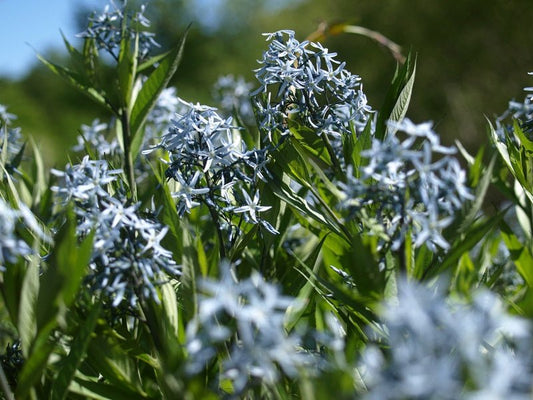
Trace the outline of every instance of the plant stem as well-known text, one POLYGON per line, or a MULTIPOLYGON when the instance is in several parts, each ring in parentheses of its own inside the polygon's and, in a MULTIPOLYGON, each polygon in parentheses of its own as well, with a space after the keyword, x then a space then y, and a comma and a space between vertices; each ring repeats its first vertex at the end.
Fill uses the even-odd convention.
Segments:
POLYGON ((134 202, 137 201, 137 191, 135 179, 133 163, 133 159, 131 151, 131 137, 129 115, 127 109, 123 108, 121 113, 122 135, 123 142, 124 148, 124 168, 128 183, 130 187, 131 196, 134 202))
MULTIPOLYGON (((205 203, 207 206, 216 229, 219 243, 219 252, 221 260, 226 259, 226 250, 224 241, 220 225, 219 217, 216 211, 209 202, 206 201, 205 203)), ((212 187, 211 184, 210 174, 206 172, 205 177, 207 185, 211 190, 212 187)), ((210 189, 209 196, 211 197, 212 193, 210 189)), ((212 197, 211 200, 214 203, 215 200, 212 197)))
MULTIPOLYGON (((406 253, 405 238, 401 242, 399 250, 399 269, 400 273, 405 274, 407 273, 407 259, 408 255, 406 253)), ((401 206, 401 212, 400 229, 402 229, 405 223, 405 198, 406 194, 402 197, 401 206)))
POLYGON ((219 252, 221 260, 225 259, 226 257, 226 251, 219 220, 218 215, 214 209, 209 205, 207 205, 209 211, 212 219, 215 225, 216 230, 219 243, 219 252))
POLYGON ((323 133, 320 135, 324 143, 332 162, 335 171, 335 175, 338 177, 342 170, 337 157, 329 139, 329 138, 326 133, 323 133))

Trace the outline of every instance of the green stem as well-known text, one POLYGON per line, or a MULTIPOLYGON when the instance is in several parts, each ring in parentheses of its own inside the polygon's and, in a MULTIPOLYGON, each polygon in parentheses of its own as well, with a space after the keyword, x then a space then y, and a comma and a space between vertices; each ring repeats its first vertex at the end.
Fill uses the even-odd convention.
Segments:
POLYGON ((225 244, 223 238, 219 220, 218 215, 214 209, 210 206, 208 204, 208 208, 212 219, 215 225, 216 230, 219 243, 219 252, 221 260, 226 258, 226 253, 225 244))
MULTIPOLYGON (((204 202, 207 206, 216 229, 218 239, 219 243, 219 249, 220 259, 222 260, 226 258, 226 250, 224 241, 220 225, 219 217, 215 209, 207 202, 204 202)), ((207 186, 210 188, 209 197, 212 193, 211 189, 212 187, 211 185, 211 181, 209 173, 206 173, 205 176, 207 186)), ((214 203, 215 200, 212 197, 211 200, 214 203)))
POLYGON ((121 113, 122 133, 123 142, 124 148, 124 168, 127 180, 130 187, 131 196, 134 202, 138 201, 137 200, 137 191, 134 170, 132 153, 131 152, 131 131, 130 127, 129 114, 126 108, 124 108, 121 113))
MULTIPOLYGON (((407 258, 405 242, 405 237, 404 239, 400 244, 399 253, 399 269, 400 273, 405 274, 407 273, 407 258)), ((402 199, 401 206, 401 215, 400 228, 401 230, 405 222, 406 217, 405 212, 405 199, 406 193, 402 199)))
POLYGON ((335 174, 338 178, 341 173, 342 169, 340 165, 334 150, 332 146, 328 136, 324 133, 320 135, 323 141, 331 159, 335 172, 335 174))

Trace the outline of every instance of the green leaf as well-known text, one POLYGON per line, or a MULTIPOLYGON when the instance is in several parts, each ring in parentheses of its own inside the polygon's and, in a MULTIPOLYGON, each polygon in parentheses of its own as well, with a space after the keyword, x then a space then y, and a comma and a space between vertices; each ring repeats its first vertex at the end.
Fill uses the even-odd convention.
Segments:
POLYGON ((175 289, 171 282, 165 282, 161 287, 161 300, 162 310, 168 325, 167 329, 168 329, 174 339, 178 339, 179 328, 179 324, 178 303, 175 289))
MULTIPOLYGON (((402 120, 405 116, 409 105, 414 84, 416 69, 416 58, 413 64, 412 69, 410 72, 409 78, 400 92, 392 110, 388 120, 397 122, 402 120)), ((396 132, 394 130, 390 130, 390 134, 394 134, 396 132)))
POLYGON ((35 383, 41 378, 43 371, 46 367, 50 355, 54 347, 53 343, 49 339, 50 330, 45 331, 47 332, 40 332, 33 344, 30 354, 26 359, 18 377, 18 382, 16 390, 16 398, 21 400, 26 398, 32 390, 35 383))
POLYGON ((241 258, 243 252, 252 239, 255 237, 259 229, 259 225, 255 224, 250 230, 243 235, 239 236, 234 246, 229 250, 228 259, 232 262, 234 262, 241 258))
MULTIPOLYGON (((69 215, 66 222, 55 237, 55 246, 50 256, 48 267, 42 275, 41 283, 38 287, 38 294, 34 294, 37 289, 36 277, 31 275, 25 279, 23 288, 29 290, 21 302, 19 324, 20 328, 24 330, 25 342, 29 342, 33 336, 36 336, 27 352, 27 358, 19 377, 19 384, 17 388, 17 398, 24 399, 30 392, 34 384, 39 380, 54 346, 51 334, 54 329, 63 318, 68 306, 72 303, 78 290, 90 256, 92 247, 92 235, 89 235, 78 248, 77 243, 75 216, 69 215), (35 325, 38 332, 34 335, 35 325), (35 302, 34 296, 37 296, 36 307, 35 302), (34 321, 28 321, 34 316, 34 321)), ((32 270, 28 271, 33 274, 38 273, 32 270)))
POLYGON ((515 119, 513 122, 513 131, 520 141, 520 144, 529 152, 533 152, 533 141, 532 141, 524 134, 523 130, 520 126, 519 122, 515 119))
POLYGON ((363 131, 356 140, 353 147, 353 150, 349 157, 346 154, 345 157, 347 162, 351 162, 354 168, 353 172, 356 178, 360 177, 361 170, 361 166, 366 165, 363 162, 363 157, 361 157, 361 152, 370 148, 372 144, 372 139, 373 135, 372 128, 372 121, 368 121, 368 122, 363 131))
POLYGON ((359 292, 365 295, 382 294, 386 284, 385 271, 379 268, 375 252, 376 250, 372 242, 359 235, 352 235, 351 242, 349 243, 338 238, 331 234, 326 241, 323 249, 324 261, 326 265, 330 265, 343 270, 351 276, 359 292))
POLYGON ((8 185, 8 189, 9 189, 6 194, 9 200, 9 203, 15 208, 20 208, 19 205, 21 203, 17 188, 16 187, 12 179, 3 164, 0 164, 0 166, 2 170, 4 175, 4 179, 5 179, 8 185))
POLYGON ((387 132, 387 123, 389 119, 398 118, 403 115, 405 115, 409 102, 413 85, 416 65, 416 57, 414 60, 411 53, 409 53, 404 64, 396 70, 395 75, 385 97, 383 104, 378 113, 375 132, 375 137, 379 140, 383 140, 387 132))
POLYGON ((463 254, 469 251, 493 229, 502 220, 506 210, 505 210, 495 215, 475 223, 470 226, 468 230, 463 234, 454 241, 444 257, 438 264, 435 259, 431 265, 426 269, 423 275, 423 279, 430 279, 442 273, 448 269, 456 269, 459 261, 463 254))
POLYGON ((195 315, 197 311, 197 289, 196 282, 197 284, 196 272, 198 269, 196 247, 194 241, 194 239, 189 231, 188 227, 184 224, 182 231, 183 246, 182 269, 182 291, 184 311, 190 316, 195 315))
POLYGON ((41 56, 37 55, 38 59, 46 65, 52 72, 66 80, 70 84, 100 105, 112 113, 116 114, 115 110, 108 102, 104 94, 88 84, 80 74, 58 65, 50 62, 41 56))
POLYGON ((293 141, 287 141, 277 150, 274 156, 274 162, 282 168, 284 172, 291 175, 297 182, 310 182, 311 180, 307 166, 301 154, 293 144, 293 141))
POLYGON ((501 141, 499 137, 490 120, 487 120, 489 124, 490 133, 490 137, 493 144, 496 148, 502 159, 503 159, 509 170, 512 170, 512 167, 508 150, 506 144, 501 141))
POLYGON ((284 182, 283 179, 272 170, 274 177, 270 182, 270 188, 280 199, 284 201, 296 211, 304 216, 310 217, 324 227, 328 227, 332 231, 343 237, 343 234, 341 230, 334 222, 327 218, 305 199, 296 194, 291 187, 284 182))
POLYGON ((76 370, 78 369, 84 357, 85 357, 87 348, 94 330, 102 307, 100 303, 96 303, 91 309, 88 316, 81 326, 70 347, 70 351, 53 383, 51 397, 52 400, 61 400, 66 398, 69 386, 75 375, 76 370))
POLYGON ((74 299, 84 276, 91 255, 93 238, 92 234, 86 237, 79 247, 76 232, 76 223, 74 215, 69 215, 66 222, 55 237, 55 245, 50 255, 48 266, 41 278, 42 282, 39 291, 37 309, 37 326, 39 331, 43 330, 47 325, 55 325, 59 320, 74 299))
MULTIPOLYGON (((313 291, 313 278, 309 277, 307 282, 300 290, 293 304, 289 307, 287 309, 284 319, 284 326, 287 331, 291 331, 300 319, 308 307, 312 291, 313 291)), ((315 275, 317 274, 322 262, 320 255, 324 242, 329 234, 326 234, 315 247, 309 256, 305 261, 301 261, 295 254, 294 256, 300 265, 309 268, 312 266, 312 270, 315 275)))
POLYGON ((522 244, 506 223, 502 222, 501 234, 510 253, 510 256, 516 266, 518 271, 525 281, 529 288, 533 288, 533 256, 530 248, 522 244))
POLYGON ((434 255, 426 246, 422 246, 415 250, 415 258, 414 269, 412 273, 412 276, 417 279, 421 280, 426 272, 426 270, 431 263, 434 255))
POLYGON ((84 398, 100 400, 123 400, 144 399, 146 397, 139 394, 123 388, 116 385, 76 378, 70 385, 69 390, 73 393, 79 394, 84 398))
POLYGON ((141 381, 142 377, 140 376, 134 359, 128 355, 116 340, 113 333, 102 332, 96 340, 92 340, 89 344, 86 361, 97 371, 118 391, 129 392, 133 398, 143 398, 147 395, 142 388, 141 381))
POLYGON ((26 357, 28 356, 28 352, 37 333, 36 316, 36 307, 39 289, 39 268, 38 261, 34 260, 27 268, 25 274, 21 292, 20 293, 20 304, 18 312, 17 328, 20 336, 23 351, 26 357))
POLYGON ((83 82, 88 82, 89 80, 88 75, 93 72, 91 68, 87 69, 88 65, 86 62, 86 57, 80 52, 68 41, 66 37, 62 31, 60 31, 62 38, 66 48, 77 71, 85 78, 88 80, 83 82))
POLYGON ((477 277, 477 269, 468 253, 463 253, 459 260, 457 270, 455 282, 458 292, 464 294, 462 295, 468 296, 474 284, 477 277))
POLYGON ((460 233, 466 232, 469 228, 476 220, 480 214, 482 210, 484 199, 493 177, 493 172, 496 160, 494 156, 490 161, 488 166, 484 168, 483 174, 475 190, 475 198, 462 221, 461 225, 457 228, 457 232, 460 233))
POLYGON ((126 17, 123 20, 123 30, 117 66, 119 90, 120 90, 122 106, 129 108, 133 106, 131 97, 134 82, 136 75, 139 39, 139 35, 136 34, 132 45, 130 35, 125 33, 126 26, 126 17))
MULTIPOLYGON (((4 169, 8 164, 8 140, 9 136, 7 133, 7 127, 4 125, 2 129, 2 135, 3 137, 1 150, 0 155, 0 164, 4 169)), ((0 174, 0 178, 2 177, 0 174)))
POLYGON ((45 174, 45 170, 44 163, 41 152, 34 139, 30 136, 30 143, 32 148, 34 164, 33 170, 34 180, 34 184, 32 188, 32 192, 33 204, 37 204, 40 200, 47 188, 47 184, 45 174))
POLYGON ((372 321, 377 319, 370 307, 381 299, 378 297, 364 297, 338 284, 329 281, 319 276, 306 266, 302 266, 304 270, 303 274, 313 286, 317 293, 321 295, 325 304, 330 304, 332 308, 340 311, 340 307, 335 307, 331 302, 337 302, 343 305, 343 308, 347 308, 351 314, 349 323, 361 338, 367 339, 367 335, 362 328, 367 325, 372 321))
POLYGON ((530 215, 525 211, 530 209, 527 204, 526 199, 526 194, 524 188, 520 185, 518 181, 515 181, 514 186, 514 190, 516 195, 516 199, 518 203, 515 207, 516 214, 516 218, 522 230, 525 235, 529 240, 533 239, 532 234, 533 233, 530 215))
MULTIPOLYGON (((19 324, 20 307, 21 297, 23 294, 22 289, 25 284, 26 276, 27 269, 23 260, 11 265, 3 272, 0 287, 5 307, 9 314, 11 321, 14 326, 18 326, 19 324)), ((27 348, 22 350, 27 352, 27 348)))
POLYGON ((415 248, 413 238, 411 232, 409 232, 405 235, 404 250, 404 254, 399 256, 403 256, 405 260, 405 267, 407 275, 413 275, 416 269, 415 256, 415 248))
POLYGON ((293 147, 305 158, 313 159, 319 166, 325 169, 332 166, 333 164, 332 156, 328 151, 326 144, 322 138, 316 134, 316 132, 304 126, 299 126, 297 127, 291 127, 290 131, 294 137, 290 139, 293 147))
POLYGON ((171 53, 171 51, 167 51, 167 52, 162 53, 152 57, 142 63, 138 66, 137 71, 139 73, 151 67, 162 60, 166 57, 171 53))
POLYGON ((180 63, 182 57, 185 42, 189 29, 188 27, 175 50, 171 51, 167 56, 163 58, 158 66, 150 75, 142 87, 137 97, 131 113, 131 118, 130 122, 132 138, 132 156, 135 158, 142 142, 142 135, 140 135, 140 129, 146 118, 149 113, 155 105, 160 94, 167 85, 170 80, 175 73, 180 63))
POLYGON ((200 236, 197 236, 195 242, 196 240, 196 249, 198 265, 198 268, 202 276, 202 277, 206 277, 208 273, 208 263, 204 247, 204 244, 203 244, 200 236))

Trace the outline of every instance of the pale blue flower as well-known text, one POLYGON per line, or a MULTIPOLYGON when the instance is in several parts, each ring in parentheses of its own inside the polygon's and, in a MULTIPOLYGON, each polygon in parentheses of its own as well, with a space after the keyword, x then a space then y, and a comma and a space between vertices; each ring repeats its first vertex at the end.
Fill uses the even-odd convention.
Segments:
MULTIPOLYGON (((0 104, 0 149, 1 159, 8 174, 20 173, 12 163, 17 156, 19 156, 23 148, 23 140, 20 127, 11 127, 12 121, 17 118, 16 115, 7 112, 7 107, 0 104)), ((0 173, 0 177, 4 174, 0 173)))
POLYGON ((362 399, 477 399, 486 398, 488 386, 495 398, 525 399, 531 397, 531 379, 533 375, 533 354, 530 349, 531 328, 528 322, 506 313, 502 303, 495 295, 487 291, 475 292, 471 304, 445 298, 442 290, 432 290, 417 283, 400 280, 398 287, 398 298, 386 304, 383 313, 383 323, 387 333, 384 339, 384 348, 380 351, 376 345, 369 345, 364 351, 358 369, 361 373, 367 390, 362 399))
MULTIPOLYGON (((439 137, 432 129, 432 123, 416 125, 406 118, 400 122, 391 122, 391 130, 383 140, 373 139, 371 148, 361 152, 361 156, 369 161, 361 170, 357 179, 352 168, 347 168, 346 182, 338 182, 341 192, 341 208, 348 210, 349 218, 357 216, 363 219, 362 224, 369 224, 369 218, 375 217, 375 224, 384 228, 385 235, 380 235, 382 244, 389 243, 393 249, 397 249, 403 242, 408 231, 413 237, 415 247, 426 245, 431 251, 436 252, 438 248, 446 249, 450 246, 441 233, 454 221, 455 214, 469 201, 473 200, 472 191, 466 186, 466 174, 454 157, 455 148, 442 146, 439 137), (399 136, 406 134, 402 141, 399 136)), ((375 233, 370 228, 369 233, 375 233)))
POLYGON ((189 181, 184 178, 179 171, 176 170, 172 176, 179 184, 179 190, 171 195, 174 197, 179 199, 178 206, 178 211, 181 216, 186 212, 190 214, 190 210, 201 203, 194 199, 201 198, 205 194, 209 193, 210 189, 206 187, 199 186, 198 181, 201 175, 199 171, 196 171, 189 181))
POLYGON ((235 77, 232 75, 226 75, 218 78, 213 88, 213 96, 220 106, 220 109, 227 115, 231 115, 236 112, 241 119, 246 123, 250 125, 254 123, 255 119, 250 98, 250 94, 252 90, 252 84, 245 81, 243 77, 235 77))
POLYGON ((24 257, 34 253, 33 249, 30 247, 32 243, 28 243, 17 233, 17 229, 23 228, 28 230, 38 239, 45 242, 50 242, 50 238, 42 229, 33 213, 23 204, 19 204, 18 210, 13 208, 0 197, 0 272, 4 272, 8 264, 15 263, 24 257))
POLYGON ((169 229, 157 222, 153 212, 143 213, 139 212, 139 204, 127 204, 119 186, 111 190, 110 185, 114 184, 118 186, 117 175, 122 172, 118 170, 109 170, 107 162, 103 160, 91 160, 86 156, 79 165, 67 166, 65 171, 54 170, 54 174, 62 178, 61 182, 51 189, 56 193, 57 203, 62 206, 71 201, 74 205, 74 211, 78 218, 77 234, 82 238, 94 231, 93 247, 89 267, 90 271, 85 278, 85 284, 94 292, 101 293, 105 301, 116 307, 123 303, 133 308, 141 298, 159 301, 157 290, 159 285, 180 274, 180 269, 173 258, 173 254, 160 244, 169 229))
POLYGON ((141 61, 147 58, 151 50, 159 45, 154 39, 154 34, 146 30, 150 24, 148 19, 144 16, 145 8, 143 4, 139 10, 133 13, 126 7, 127 1, 118 0, 119 6, 112 0, 110 0, 110 4, 106 5, 101 14, 93 14, 89 19, 89 24, 85 31, 78 34, 78 37, 90 39, 94 39, 98 49, 104 50, 117 61, 119 54, 121 42, 124 34, 133 40, 138 34, 139 60, 141 61), (122 28, 124 23, 126 27, 124 32, 122 28))
POLYGON ((268 210, 272 207, 268 206, 262 206, 258 204, 260 199, 258 190, 255 192, 253 200, 251 198, 245 190, 241 190, 244 197, 245 205, 233 209, 233 212, 238 213, 246 213, 246 219, 256 223, 258 222, 257 217, 260 212, 268 210))
POLYGON ((90 125, 81 125, 81 133, 77 138, 77 143, 73 148, 74 151, 79 152, 85 152, 87 145, 90 150, 94 152, 96 158, 102 159, 116 154, 122 154, 122 150, 120 147, 116 138, 109 140, 105 137, 110 130, 109 125, 100 121, 99 119, 95 119, 90 125))
POLYGON ((243 219, 252 224, 259 224, 272 233, 278 233, 270 223, 261 218, 260 213, 271 207, 259 205, 259 194, 257 187, 259 180, 265 181, 269 175, 267 168, 269 157, 268 148, 260 149, 249 149, 241 138, 238 127, 233 125, 231 117, 225 118, 221 117, 216 108, 198 104, 192 104, 180 100, 184 107, 181 113, 176 114, 167 132, 160 138, 160 142, 144 152, 146 154, 162 149, 168 156, 166 177, 178 182, 178 189, 171 195, 178 200, 177 207, 179 215, 189 213, 192 208, 203 205, 209 208, 211 216, 216 218, 217 229, 222 230, 228 239, 228 247, 241 232, 241 223, 243 219), (248 193, 255 193, 253 200, 248 193))
POLYGON ((292 114, 301 122, 313 128, 317 135, 326 134, 331 136, 330 140, 335 150, 341 155, 342 135, 351 134, 353 129, 360 133, 370 118, 371 110, 367 103, 366 97, 361 89, 360 78, 345 70, 345 64, 334 59, 336 53, 331 53, 320 45, 306 41, 300 42, 296 40, 294 32, 289 30, 284 30, 266 34, 269 47, 263 54, 260 68, 255 71, 260 87, 253 93, 256 112, 259 119, 260 129, 267 133, 270 141, 272 131, 277 130, 284 134, 288 126, 287 115, 292 114))
POLYGON ((7 112, 7 107, 4 105, 0 104, 0 122, 2 122, 2 124, 0 124, 0 127, 8 125, 10 125, 13 120, 17 118, 16 115, 7 112))
POLYGON ((238 281, 235 277, 233 267, 224 262, 220 267, 221 276, 219 280, 203 279, 199 285, 204 295, 200 298, 198 315, 187 325, 187 340, 188 362, 186 369, 191 375, 200 372, 213 357, 224 347, 229 350, 228 356, 222 360, 222 376, 232 381, 236 395, 242 394, 245 390, 259 381, 268 384, 275 384, 283 373, 294 378, 300 369, 309 365, 313 359, 310 355, 300 350, 300 336, 295 333, 287 334, 283 327, 285 312, 295 299, 282 295, 277 287, 267 282, 255 271, 250 278, 238 281))
POLYGON ((67 165, 65 171, 61 171, 54 169, 51 170, 52 174, 63 179, 60 185, 51 186, 51 190, 56 193, 61 205, 64 205, 73 200, 80 203, 91 203, 91 207, 96 205, 99 198, 105 197, 109 196, 106 186, 112 182, 116 181, 117 177, 122 171, 118 169, 113 170, 109 169, 107 161, 101 160, 90 160, 89 156, 85 156, 79 164, 73 165, 67 165))

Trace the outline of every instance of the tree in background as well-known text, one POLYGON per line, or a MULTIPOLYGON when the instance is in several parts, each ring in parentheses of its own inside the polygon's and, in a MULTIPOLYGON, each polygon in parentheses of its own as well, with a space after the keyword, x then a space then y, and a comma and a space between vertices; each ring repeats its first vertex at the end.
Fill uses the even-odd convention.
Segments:
MULTIPOLYGON (((410 116, 415 121, 433 120, 447 143, 458 137, 468 149, 475 149, 485 138, 485 116, 494 117, 507 107, 503 99, 521 97, 521 87, 529 85, 524 71, 532 70, 533 56, 527 41, 533 34, 533 8, 528 0, 495 0, 490 2, 467 0, 459 2, 413 0, 408 2, 396 0, 338 0, 327 2, 316 0, 275 1, 225 0, 198 1, 186 0, 151 0, 146 10, 163 48, 169 43, 174 43, 187 24, 193 24, 178 77, 173 82, 182 97, 209 103, 212 86, 219 76, 228 74, 241 75, 251 81, 264 45, 262 33, 283 29, 293 29, 300 41, 316 31, 320 23, 346 23, 359 25, 379 32, 403 46, 405 52, 409 49, 418 54, 418 69, 410 116)), ((62 158, 62 145, 71 146, 78 131, 80 118, 88 123, 100 114, 98 109, 37 66, 19 82, 0 81, 2 101, 9 104, 19 116, 23 131, 43 136, 56 157, 62 158), (30 104, 48 104, 46 113, 30 104)), ((326 36, 325 45, 347 62, 347 69, 361 76, 370 105, 381 105, 396 62, 381 46, 373 44, 367 38, 342 34, 326 36)), ((80 9, 76 20, 84 21, 89 10, 80 9)), ((62 39, 58 34, 58 48, 62 39)))

